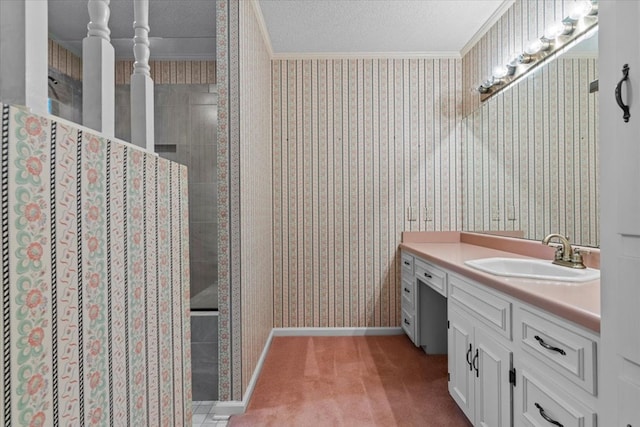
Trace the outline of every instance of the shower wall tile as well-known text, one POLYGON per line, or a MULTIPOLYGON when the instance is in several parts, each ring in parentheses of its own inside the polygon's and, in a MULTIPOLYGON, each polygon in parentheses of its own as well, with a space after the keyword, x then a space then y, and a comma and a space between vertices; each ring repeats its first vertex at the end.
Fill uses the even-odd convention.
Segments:
POLYGON ((0 154, 3 165, 1 185, 2 199, 2 248, 4 261, 2 345, 3 375, 2 425, 108 424, 112 422, 134 425, 190 425, 191 386, 188 311, 188 250, 178 251, 172 261, 181 265, 168 276, 164 271, 163 246, 169 233, 173 232, 172 244, 185 247, 188 236, 186 211, 169 209, 161 200, 168 193, 187 197, 185 169, 126 145, 48 117, 34 115, 18 108, 0 105, 2 112, 2 136, 0 154), (184 378, 168 391, 165 381, 165 366, 180 367, 184 378), (168 326, 163 313, 174 313, 170 323, 181 325, 172 335, 159 334, 158 324, 168 326), (175 403, 170 409, 160 403, 168 399, 175 403), (172 180, 166 175, 171 168, 174 172, 172 180))

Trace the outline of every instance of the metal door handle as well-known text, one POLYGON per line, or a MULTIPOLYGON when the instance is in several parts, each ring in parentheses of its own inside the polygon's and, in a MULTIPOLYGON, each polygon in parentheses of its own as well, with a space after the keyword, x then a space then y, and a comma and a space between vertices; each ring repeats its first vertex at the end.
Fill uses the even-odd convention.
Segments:
POLYGON ((615 95, 616 101, 618 105, 623 111, 623 118, 624 122, 628 122, 630 117, 629 106, 624 104, 622 97, 621 91, 622 83, 628 80, 629 66, 625 63, 622 69, 623 76, 616 86, 615 91, 615 95))
POLYGON ((547 415, 543 407, 537 403, 535 403, 536 409, 537 407, 542 418, 546 420, 549 423, 555 425, 559 427, 565 427, 560 423, 547 415))
POLYGON ((541 346, 551 351, 554 351, 559 353, 562 355, 566 355, 566 353, 563 349, 549 345, 543 339, 537 335, 533 337, 538 341, 541 346))
POLYGON ((466 355, 466 360, 469 366, 471 372, 473 370, 472 363, 470 359, 471 354, 472 350, 472 345, 470 342, 469 347, 469 348, 466 355))
POLYGON ((476 347, 475 357, 474 355, 473 362, 473 368, 475 369, 476 373, 476 377, 479 377, 479 372, 478 367, 476 364, 477 360, 478 362, 479 355, 479 351, 476 347))
POLYGON ((432 278, 432 274, 431 276, 430 274, 425 272, 424 275, 426 277, 430 279, 432 278))

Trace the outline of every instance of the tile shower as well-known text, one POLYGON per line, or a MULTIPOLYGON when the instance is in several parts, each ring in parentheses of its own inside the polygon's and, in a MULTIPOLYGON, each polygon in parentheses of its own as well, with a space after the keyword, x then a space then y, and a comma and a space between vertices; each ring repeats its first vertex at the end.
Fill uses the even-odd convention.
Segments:
MULTIPOLYGON (((217 192, 216 155, 215 149, 217 126, 217 86, 207 84, 174 84, 170 85, 155 85, 155 137, 156 151, 160 157, 175 161, 188 167, 190 248, 191 294, 190 304, 192 312, 191 324, 194 328, 191 341, 193 378, 193 401, 211 401, 218 399, 218 346, 217 307, 217 221, 216 206, 217 192)), ((116 136, 126 140, 130 139, 130 114, 129 85, 116 85, 116 136)))

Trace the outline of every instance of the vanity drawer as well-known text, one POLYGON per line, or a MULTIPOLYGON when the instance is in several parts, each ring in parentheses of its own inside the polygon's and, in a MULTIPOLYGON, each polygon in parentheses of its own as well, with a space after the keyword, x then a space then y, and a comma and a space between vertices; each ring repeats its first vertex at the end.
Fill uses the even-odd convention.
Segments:
POLYGON ((481 321, 501 335, 511 340, 512 303, 485 287, 463 279, 456 275, 450 274, 448 283, 449 299, 456 302, 470 311, 481 321))
POLYGON ((578 402, 574 401, 568 397, 562 398, 553 392, 557 387, 546 386, 543 382, 536 379, 539 375, 534 375, 523 369, 521 383, 523 390, 519 395, 522 400, 520 413, 515 415, 517 425, 544 427, 555 425, 561 425, 565 427, 592 427, 596 425, 596 413, 578 402), (560 423, 553 425, 553 421, 560 423))
POLYGON ((407 252, 403 252, 401 253, 402 275, 404 279, 406 274, 408 276, 413 276, 414 272, 414 257, 408 253, 407 252))
POLYGON ((528 307, 520 307, 518 312, 519 318, 519 339, 524 350, 531 355, 565 377, 569 380, 590 393, 596 395, 596 340, 575 332, 564 320, 528 307))
POLYGON ((434 266, 419 259, 415 259, 415 275, 417 279, 426 284, 444 296, 447 297, 446 282, 446 273, 442 270, 434 266))
POLYGON ((412 312, 414 311, 415 303, 415 285, 413 280, 407 280, 403 278, 401 282, 402 288, 401 292, 402 296, 402 308, 407 309, 412 312))
POLYGON ((402 321, 401 325, 403 329, 408 336, 414 344, 416 343, 415 338, 415 330, 414 317, 411 313, 404 309, 402 311, 402 321))

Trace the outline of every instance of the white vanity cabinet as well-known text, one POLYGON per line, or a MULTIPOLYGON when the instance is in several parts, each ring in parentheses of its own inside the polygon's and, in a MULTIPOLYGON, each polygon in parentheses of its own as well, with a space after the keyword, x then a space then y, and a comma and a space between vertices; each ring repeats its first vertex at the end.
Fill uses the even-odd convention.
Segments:
POLYGON ((595 426, 597 422, 596 412, 597 400, 597 352, 599 338, 596 334, 579 327, 563 319, 523 303, 517 303, 515 318, 516 331, 514 338, 517 344, 515 365, 519 367, 514 392, 514 420, 516 426, 551 426, 555 425, 589 427, 595 426))
POLYGON ((401 258, 402 267, 401 270, 401 307, 402 313, 401 326, 414 345, 419 346, 419 340, 418 342, 419 332, 417 327, 416 304, 416 283, 414 271, 415 257, 407 252, 401 252, 401 258))
MULTIPOLYGON (((511 381, 513 377, 512 364, 513 354, 510 341, 502 336, 505 330, 486 324, 487 318, 493 317, 494 308, 488 303, 474 296, 475 291, 491 294, 472 283, 450 274, 450 296, 448 302, 448 342, 449 392, 468 418, 477 426, 510 426, 512 417, 512 392, 511 381), (451 296, 462 292, 464 287, 473 291, 465 294, 467 304, 461 304, 451 296)), ((505 316, 510 317, 511 303, 493 294, 493 300, 500 300, 499 306, 506 311, 505 316)))
POLYGON ((428 340, 429 329, 420 326, 420 317, 425 318, 430 308, 419 292, 431 288, 436 291, 428 298, 446 298, 447 318, 447 344, 449 380, 448 387, 451 396, 474 425, 487 427, 528 426, 545 427, 556 426, 597 427, 598 397, 598 362, 599 334, 509 295, 407 252, 402 252, 402 290, 403 328, 416 346, 428 340))

